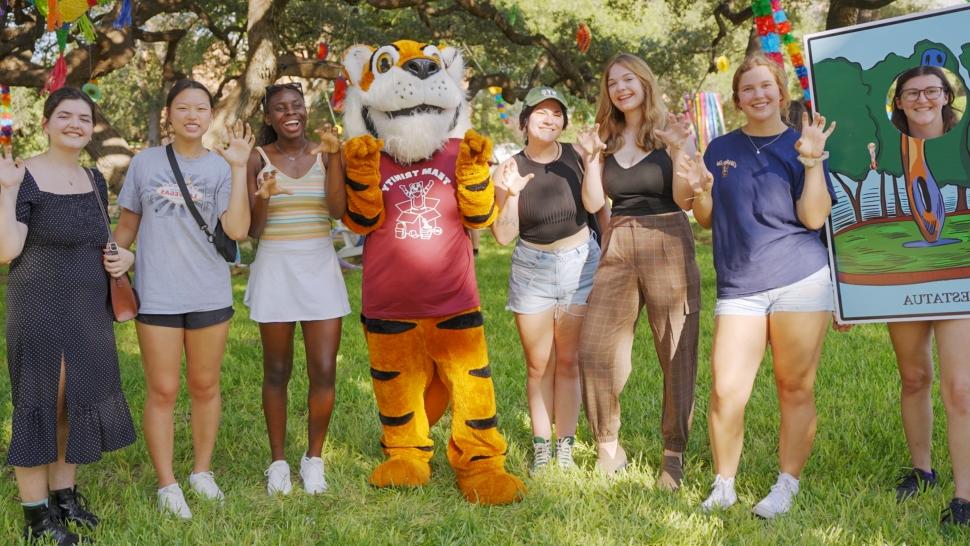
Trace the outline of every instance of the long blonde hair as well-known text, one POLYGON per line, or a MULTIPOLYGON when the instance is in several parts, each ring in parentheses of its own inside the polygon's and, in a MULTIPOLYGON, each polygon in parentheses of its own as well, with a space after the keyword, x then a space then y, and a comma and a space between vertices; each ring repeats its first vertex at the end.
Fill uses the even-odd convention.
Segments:
POLYGON ((625 125, 624 113, 614 106, 609 96, 608 85, 609 72, 614 65, 619 64, 633 73, 639 80, 644 92, 644 98, 641 107, 643 120, 637 131, 636 143, 638 147, 646 151, 663 148, 663 142, 654 134, 654 130, 665 127, 667 110, 661 98, 661 93, 655 76, 645 61, 638 56, 628 53, 619 53, 610 59, 603 70, 599 95, 597 103, 596 123, 600 124, 600 135, 606 145, 605 154, 610 155, 623 146, 624 141, 621 133, 625 125))

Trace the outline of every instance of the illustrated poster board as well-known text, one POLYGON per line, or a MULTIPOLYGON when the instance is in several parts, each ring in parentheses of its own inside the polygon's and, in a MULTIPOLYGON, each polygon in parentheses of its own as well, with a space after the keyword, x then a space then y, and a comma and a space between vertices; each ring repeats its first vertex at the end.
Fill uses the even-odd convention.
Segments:
POLYGON ((967 112, 967 90, 970 86, 970 6, 960 6, 808 35, 804 38, 814 108, 838 126, 826 146, 831 155, 828 163, 838 200, 826 225, 839 320, 846 323, 877 322, 970 317, 970 143, 970 116, 967 112), (903 72, 921 64, 944 68, 954 92, 954 105, 960 119, 954 127, 939 138, 923 140, 906 136, 889 120, 896 78, 903 72))

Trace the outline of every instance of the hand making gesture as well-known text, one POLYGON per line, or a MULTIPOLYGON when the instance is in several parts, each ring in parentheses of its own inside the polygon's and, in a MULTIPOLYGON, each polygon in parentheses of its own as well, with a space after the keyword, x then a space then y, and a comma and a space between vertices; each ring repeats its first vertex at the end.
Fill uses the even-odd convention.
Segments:
POLYGON ((672 152, 683 148, 684 146, 693 135, 693 128, 686 113, 675 115, 672 113, 668 113, 666 127, 663 129, 655 129, 654 134, 663 141, 667 148, 672 152))
POLYGON ((794 145, 800 156, 808 158, 822 158, 827 138, 832 134, 836 127, 836 122, 832 122, 828 129, 825 130, 826 118, 815 112, 810 124, 808 113, 806 112, 802 114, 802 125, 801 136, 794 145))
POLYGON ((600 124, 594 124, 596 125, 583 127, 578 134, 577 141, 583 162, 587 164, 594 159, 600 156, 606 146, 599 134, 600 124))
POLYGON ((698 152, 692 157, 684 153, 680 158, 676 167, 676 174, 687 182, 695 195, 709 191, 713 185, 713 175, 709 172, 704 163, 700 152, 698 152))
POLYGON ((340 146, 339 132, 337 127, 330 123, 325 123, 322 128, 315 130, 319 137, 321 142, 309 153, 314 154, 322 153, 331 154, 339 152, 340 146))
POLYGON ((220 155, 232 166, 241 168, 245 168, 249 159, 251 152, 255 142, 255 138, 249 125, 245 124, 241 121, 236 121, 232 127, 227 127, 227 132, 229 139, 228 143, 222 148, 216 148, 216 152, 220 155))
POLYGON ((534 176, 534 174, 528 174, 525 176, 520 176, 516 163, 513 159, 509 159, 500 167, 502 170, 502 184, 507 192, 511 196, 517 196, 534 176))
POLYGON ((14 157, 12 147, 6 146, 0 150, 0 191, 14 190, 18 189, 24 178, 26 169, 22 160, 14 157))
POLYGON ((257 178, 257 190, 254 195, 268 200, 271 196, 282 194, 293 195, 293 190, 280 185, 276 176, 277 172, 276 169, 261 173, 257 178))

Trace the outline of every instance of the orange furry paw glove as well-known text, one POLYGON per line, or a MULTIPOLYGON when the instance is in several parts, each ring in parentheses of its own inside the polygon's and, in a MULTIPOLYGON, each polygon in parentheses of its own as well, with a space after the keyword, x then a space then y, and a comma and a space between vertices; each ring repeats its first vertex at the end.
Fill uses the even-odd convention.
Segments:
POLYGON ((359 184, 370 185, 379 183, 380 159, 380 151, 383 146, 383 141, 375 138, 370 135, 363 135, 348 140, 344 146, 343 150, 346 168, 346 174, 348 179, 359 184))
POLYGON ((490 172, 488 163, 492 156, 493 144, 490 138, 481 135, 472 129, 468 129, 461 143, 458 156, 456 160, 456 177, 459 184, 465 185, 481 183, 489 177, 490 172))
POLYGON ((380 187, 380 152, 384 142, 367 134, 348 140, 343 148, 346 173, 347 201, 347 211, 343 219, 348 228, 359 234, 367 234, 379 228, 384 219, 383 196, 380 187))

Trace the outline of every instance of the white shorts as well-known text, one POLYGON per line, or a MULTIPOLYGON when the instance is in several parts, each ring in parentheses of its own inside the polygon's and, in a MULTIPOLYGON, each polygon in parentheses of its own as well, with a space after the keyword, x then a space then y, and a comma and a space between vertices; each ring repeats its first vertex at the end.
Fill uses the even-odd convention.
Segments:
POLYGON ((802 280, 785 286, 742 297, 717 299, 714 315, 734 315, 763 316, 778 312, 817 312, 834 310, 834 298, 830 270, 827 265, 802 280))
POLYGON ((262 240, 259 244, 255 260, 251 266, 244 302, 250 309, 250 318, 258 323, 324 320, 344 316, 351 313, 345 284, 333 244, 329 236, 305 240, 285 241, 262 240))

